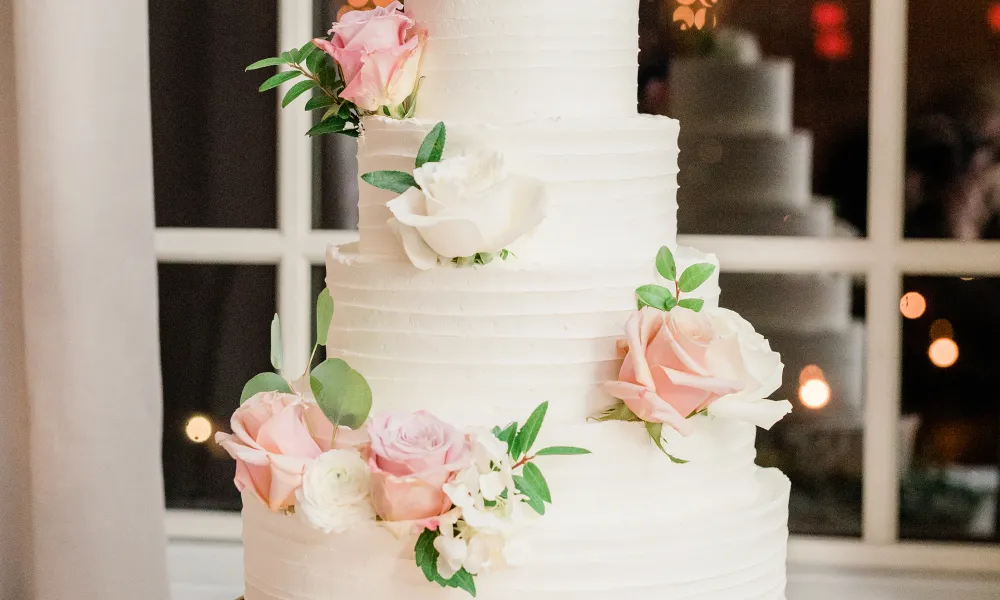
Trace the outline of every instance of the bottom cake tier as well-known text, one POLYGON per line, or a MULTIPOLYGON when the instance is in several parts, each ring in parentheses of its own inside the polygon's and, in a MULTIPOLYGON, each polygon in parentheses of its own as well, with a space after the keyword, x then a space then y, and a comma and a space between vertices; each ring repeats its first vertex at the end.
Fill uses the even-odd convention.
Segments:
MULTIPOLYGON (((568 528, 569 522, 544 519, 533 532, 524 564, 487 573, 477 577, 480 600, 536 599, 541 600, 784 600, 789 480, 774 469, 754 469, 759 492, 750 497, 733 496, 720 489, 703 489, 705 504, 674 511, 666 496, 660 513, 634 514, 626 497, 568 528)), ((310 528, 294 516, 271 513, 252 497, 246 497, 243 516, 246 576, 246 600, 331 600, 345 598, 356 600, 457 600, 468 597, 464 592, 443 589, 426 581, 414 563, 412 543, 399 540, 379 525, 369 524, 340 535, 327 535, 310 528)), ((604 486, 597 476, 589 485, 595 490, 604 486)))

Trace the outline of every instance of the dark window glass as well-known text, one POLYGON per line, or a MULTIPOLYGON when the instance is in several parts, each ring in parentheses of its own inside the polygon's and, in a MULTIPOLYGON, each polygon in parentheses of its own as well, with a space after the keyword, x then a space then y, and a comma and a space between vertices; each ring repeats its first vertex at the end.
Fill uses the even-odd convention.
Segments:
POLYGON ((269 370, 269 326, 276 309, 276 268, 271 266, 161 264, 159 268, 161 345, 164 397, 164 425, 163 458, 168 508, 239 509, 239 496, 232 482, 236 465, 225 451, 203 434, 210 431, 230 431, 230 416, 238 405, 243 386, 255 374, 269 370))

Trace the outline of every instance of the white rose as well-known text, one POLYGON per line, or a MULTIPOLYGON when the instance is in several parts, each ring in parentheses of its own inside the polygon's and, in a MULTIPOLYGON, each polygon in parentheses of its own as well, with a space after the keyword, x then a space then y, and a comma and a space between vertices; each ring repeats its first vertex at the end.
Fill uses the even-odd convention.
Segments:
POLYGON ((307 467, 303 476, 303 485, 296 493, 297 501, 296 510, 312 526, 327 533, 342 533, 362 521, 374 519, 375 514, 370 499, 370 469, 356 450, 333 450, 323 454, 307 467))
POLYGON ((743 382, 744 386, 741 391, 722 397, 709 406, 709 415, 745 421, 768 430, 793 409, 788 401, 774 401, 765 399, 781 386, 783 369, 780 355, 772 351, 768 340, 754 330, 753 326, 734 311, 720 308, 705 309, 719 336, 718 341, 712 344, 709 360, 718 376, 743 382))
POLYGON ((506 173, 501 154, 477 153, 447 159, 441 162, 428 163, 414 171, 414 178, 421 189, 413 187, 387 204, 394 217, 388 224, 400 238, 407 256, 416 267, 426 271, 438 264, 439 258, 446 262, 456 258, 471 257, 478 253, 496 254, 535 229, 544 218, 547 207, 544 183, 536 180, 506 173))

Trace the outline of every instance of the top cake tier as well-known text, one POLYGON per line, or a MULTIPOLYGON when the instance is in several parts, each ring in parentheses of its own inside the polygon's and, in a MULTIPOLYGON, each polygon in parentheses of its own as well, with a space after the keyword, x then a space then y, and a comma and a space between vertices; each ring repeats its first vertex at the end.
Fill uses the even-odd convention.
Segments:
POLYGON ((406 0, 406 12, 429 31, 421 67, 422 81, 415 116, 420 119, 441 120, 521 121, 541 117, 609 117, 634 115, 637 111, 638 40, 638 0, 406 0))

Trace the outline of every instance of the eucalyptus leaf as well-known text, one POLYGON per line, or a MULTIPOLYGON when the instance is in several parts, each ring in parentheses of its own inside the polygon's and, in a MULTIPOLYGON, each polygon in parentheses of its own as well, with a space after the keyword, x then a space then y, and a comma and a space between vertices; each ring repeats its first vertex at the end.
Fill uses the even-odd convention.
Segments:
POLYGON ((670 311, 677 305, 677 301, 672 291, 665 287, 651 284, 640 287, 636 290, 636 294, 640 308, 647 306, 663 311, 670 311))
POLYGON ((710 278, 716 270, 716 266, 708 263, 700 263, 688 267, 682 274, 678 283, 681 291, 687 293, 693 292, 710 278))
POLYGON ((530 461, 524 465, 523 472, 524 478, 539 492, 540 497, 543 501, 552 504, 552 499, 549 487, 539 467, 530 461))
POLYGON ((272 57, 270 58, 266 58, 251 64, 245 69, 247 72, 274 66, 280 66, 288 63, 282 57, 272 57))
POLYGON ((445 124, 439 121, 432 129, 425 138, 417 154, 415 166, 419 168, 428 163, 440 162, 443 156, 447 136, 445 124))
POLYGON ((307 101, 305 108, 306 111, 312 111, 333 106, 336 102, 332 97, 325 95, 317 95, 307 101))
POLYGON ((656 266, 657 270, 662 277, 669 281, 676 281, 677 277, 677 269, 674 257, 669 247, 663 246, 659 251, 656 258, 656 266))
POLYGON ((270 358, 272 366, 276 370, 280 372, 283 367, 283 352, 282 331, 279 316, 275 315, 271 325, 270 336, 270 358))
POLYGON ((420 188, 411 174, 400 171, 383 170, 367 173, 361 176, 362 180, 377 188, 383 189, 397 193, 402 194, 412 187, 420 188))
POLYGON ((555 446, 542 449, 535 454, 537 456, 561 456, 584 455, 588 455, 592 452, 583 448, 567 446, 555 446))
POLYGON ((700 312, 704 308, 705 302, 703 299, 695 298, 684 298, 679 301, 678 304, 679 307, 684 308, 691 310, 695 312, 700 312))
POLYGON ((663 423, 646 423, 645 425, 648 433, 658 449, 674 463, 683 465, 688 463, 688 461, 677 458, 666 451, 662 437, 663 423))
POLYGON ((372 407, 372 391, 368 383, 362 375, 353 369, 342 359, 327 359, 313 370, 310 382, 312 390, 317 402, 330 422, 337 426, 344 426, 356 430, 366 422, 372 407))
POLYGON ((546 510, 544 504, 543 493, 535 487, 532 483, 522 476, 514 475, 513 479, 516 488, 522 495, 526 497, 526 503, 540 515, 544 515, 546 510))
POLYGON ((520 459, 522 455, 527 454, 535 442, 543 423, 548 409, 549 403, 545 402, 538 406, 525 423, 517 435, 512 446, 511 456, 516 460, 520 459))
POLYGON ((317 345, 326 346, 328 339, 328 334, 334 312, 334 301, 327 287, 318 296, 316 307, 316 333, 317 345))
POLYGON ((271 372, 265 372, 257 375, 250 380, 244 387, 241 394, 240 405, 257 394, 265 392, 271 392, 292 393, 289 384, 281 375, 271 372))
POLYGON ((606 410, 597 417, 592 417, 591 420, 602 422, 614 421, 635 422, 642 421, 628 407, 624 402, 620 401, 618 403, 606 410))
POLYGON ((281 104, 282 108, 286 107, 299 97, 309 91, 317 87, 316 82, 309 80, 305 80, 295 84, 286 94, 283 99, 281 104))
POLYGON ((277 74, 266 80, 259 88, 260 93, 276 88, 285 83, 300 76, 302 73, 292 70, 290 71, 284 71, 277 74))

